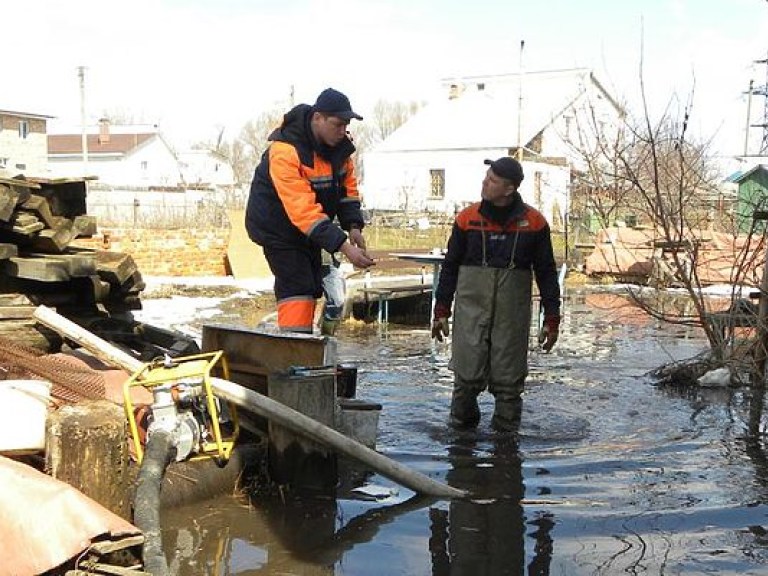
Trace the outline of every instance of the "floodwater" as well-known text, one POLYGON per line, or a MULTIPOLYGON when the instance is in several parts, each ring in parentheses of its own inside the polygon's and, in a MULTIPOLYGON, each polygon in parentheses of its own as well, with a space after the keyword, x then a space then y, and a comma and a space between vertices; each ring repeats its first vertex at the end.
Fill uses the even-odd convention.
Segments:
POLYGON ((360 492, 341 488, 337 498, 269 500, 230 495, 163 513, 163 538, 171 567, 176 574, 229 576, 264 575, 461 575, 768 574, 768 459, 759 442, 747 442, 750 401, 747 391, 715 389, 678 390, 658 388, 645 373, 672 360, 690 358, 706 346, 698 330, 657 324, 629 305, 615 290, 581 288, 567 293, 561 339, 551 354, 531 351, 531 372, 524 397, 523 423, 519 443, 493 434, 489 426, 493 398, 481 395, 482 422, 476 433, 456 433, 445 426, 452 382, 446 343, 434 347, 427 330, 393 326, 383 335, 374 326, 346 327, 339 336, 340 360, 358 364, 358 398, 383 404, 377 450, 412 469, 471 493, 471 499, 448 501, 422 498, 376 473, 363 478, 360 492))

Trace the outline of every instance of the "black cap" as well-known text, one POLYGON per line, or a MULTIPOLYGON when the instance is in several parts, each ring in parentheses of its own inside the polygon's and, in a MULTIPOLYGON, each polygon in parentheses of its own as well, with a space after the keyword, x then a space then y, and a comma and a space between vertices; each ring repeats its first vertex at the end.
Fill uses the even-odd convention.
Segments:
POLYGON ((484 160, 484 164, 489 165, 496 175, 511 181, 515 185, 519 186, 524 179, 524 175, 522 167, 518 161, 511 157, 505 156, 493 161, 489 159, 484 160))
POLYGON ((332 88, 327 88, 320 93, 313 107, 315 111, 320 112, 346 120, 350 120, 354 118, 358 120, 363 120, 363 117, 353 111, 348 97, 342 93, 332 88))

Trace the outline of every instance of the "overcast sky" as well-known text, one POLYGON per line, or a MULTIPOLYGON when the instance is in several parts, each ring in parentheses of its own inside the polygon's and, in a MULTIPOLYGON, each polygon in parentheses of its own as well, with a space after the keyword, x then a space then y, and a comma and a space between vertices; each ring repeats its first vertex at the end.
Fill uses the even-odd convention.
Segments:
MULTIPOLYGON (((0 94, 0 108, 57 116, 54 125, 80 123, 79 66, 86 66, 85 108, 90 121, 110 112, 158 124, 174 143, 213 138, 223 126, 231 138, 243 124, 268 108, 287 107, 292 85, 296 102, 312 102, 319 91, 330 85, 348 93, 356 110, 365 115, 378 99, 429 101, 437 96, 440 80, 454 76, 516 72, 521 62, 520 42, 526 42, 521 59, 525 70, 589 67, 618 99, 635 99, 639 90, 639 72, 642 53, 645 83, 656 108, 675 95, 685 101, 694 88, 694 127, 707 137, 719 130, 722 147, 735 154, 742 152, 746 120, 746 90, 751 77, 759 87, 766 85, 766 66, 753 63, 768 56, 768 1, 762 0, 395 0, 134 0, 130 3, 105 0, 4 0, 2 9, 4 57, 0 94)), ((753 99, 753 122, 762 120, 764 98, 753 99)))

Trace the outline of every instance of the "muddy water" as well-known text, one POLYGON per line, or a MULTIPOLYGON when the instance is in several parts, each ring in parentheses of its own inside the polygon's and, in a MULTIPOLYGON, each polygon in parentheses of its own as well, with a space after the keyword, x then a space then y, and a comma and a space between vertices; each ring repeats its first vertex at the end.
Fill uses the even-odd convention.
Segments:
POLYGON ((340 336, 340 357, 359 366, 358 397, 383 404, 378 449, 386 455, 433 478, 470 491, 473 497, 465 501, 426 500, 378 475, 369 475, 357 485, 342 486, 337 499, 267 501, 228 496, 164 513, 164 541, 173 571, 185 575, 317 575, 678 574, 768 574, 768 457, 744 441, 749 410, 747 393, 721 390, 671 391, 654 387, 645 372, 671 360, 691 357, 705 346, 700 333, 694 329, 655 325, 615 293, 580 290, 569 293, 561 339, 551 355, 532 351, 520 442, 494 435, 488 425, 492 411, 491 397, 481 396, 483 420, 476 433, 455 433, 445 426, 451 387, 447 345, 433 346, 426 331, 393 327, 382 335, 374 327, 346 328, 340 336))

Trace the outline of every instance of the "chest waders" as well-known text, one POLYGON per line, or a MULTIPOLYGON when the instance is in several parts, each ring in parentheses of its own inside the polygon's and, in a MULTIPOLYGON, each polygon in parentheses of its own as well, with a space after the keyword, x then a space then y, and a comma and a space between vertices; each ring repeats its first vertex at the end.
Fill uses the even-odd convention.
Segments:
POLYGON ((483 266, 460 266, 459 271, 454 310, 451 368, 455 374, 453 397, 451 407, 451 424, 458 426, 475 426, 480 418, 477 395, 486 389, 496 398, 492 426, 502 431, 516 431, 520 423, 524 382, 528 372, 528 348, 531 317, 532 275, 530 269, 514 269, 514 252, 517 242, 517 234, 513 245, 509 268, 488 267, 485 252, 485 235, 483 230, 483 266))

